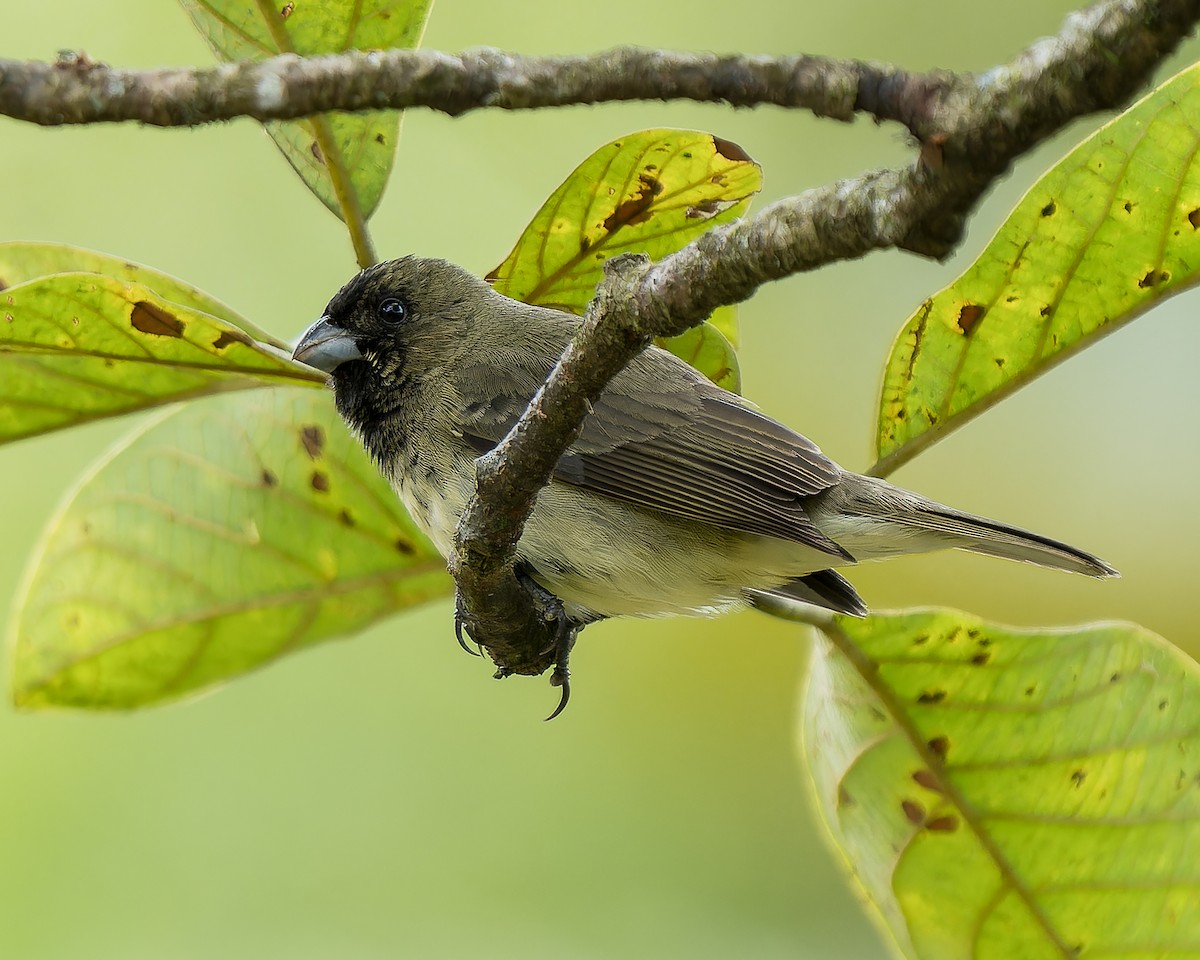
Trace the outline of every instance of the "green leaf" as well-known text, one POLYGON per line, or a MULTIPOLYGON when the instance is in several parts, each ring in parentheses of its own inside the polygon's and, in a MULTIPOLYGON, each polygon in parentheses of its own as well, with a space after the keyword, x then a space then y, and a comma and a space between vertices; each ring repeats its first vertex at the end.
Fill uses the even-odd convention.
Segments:
POLYGON ((1163 298, 1193 285, 1200 274, 1200 93, 1199 64, 1178 75, 1085 140, 1031 189, 974 264, 956 281, 920 306, 900 334, 886 366, 880 407, 876 474, 886 473, 1061 360, 1144 312, 1163 298))
POLYGON ((324 376, 269 345, 260 344, 234 324, 162 298, 141 284, 88 273, 64 273, 19 284, 0 293, 0 443, 187 398, 283 382, 322 386, 324 376))
POLYGON ((190 404, 136 434, 89 475, 49 526, 25 587, 14 629, 12 679, 14 700, 22 707, 64 706, 122 710, 179 698, 326 639, 352 633, 393 612, 452 591, 443 559, 413 526, 396 497, 339 419, 327 392, 279 388, 190 404))
MULTIPOLYGON (((745 212, 753 195, 761 188, 761 169, 738 145, 699 131, 649 130, 625 136, 597 150, 565 180, 536 214, 507 258, 488 277, 499 291, 515 299, 582 315, 603 275, 603 261, 622 252, 639 252, 657 259, 674 252, 714 226, 734 220, 745 212)), ((736 314, 731 309, 716 312, 725 328, 707 327, 700 335, 688 334, 664 344, 690 362, 690 355, 711 365, 697 368, 714 379, 738 384, 737 362, 731 341, 736 339, 736 314)))
POLYGON ((839 616, 813 656, 802 723, 804 752, 811 769, 819 811, 857 880, 904 955, 925 960, 965 958, 1194 957, 1200 935, 1200 674, 1195 663, 1159 637, 1131 624, 1106 624, 1063 630, 1015 630, 952 611, 921 611, 856 620, 839 616))
POLYGON ((658 338, 656 342, 701 372, 718 385, 735 393, 741 392, 740 371, 735 347, 712 323, 704 323, 672 338, 658 338))
MULTIPOLYGON (((413 48, 419 44, 433 0, 322 0, 318 2, 286 4, 272 0, 181 0, 183 7, 221 60, 260 60, 283 53, 316 56, 355 50, 413 48)), ((270 122, 264 125, 285 157, 312 191, 335 215, 347 220, 339 194, 354 203, 363 217, 369 217, 378 205, 391 170, 399 134, 400 113, 395 111, 370 111, 353 114, 329 114, 297 121, 270 122)))
POLYGON ((53 274, 87 272, 145 285, 163 299, 195 309, 233 324, 263 343, 290 350, 285 343, 257 327, 226 305, 195 287, 160 271, 113 256, 65 244, 15 241, 0 243, 0 293, 8 287, 53 274))

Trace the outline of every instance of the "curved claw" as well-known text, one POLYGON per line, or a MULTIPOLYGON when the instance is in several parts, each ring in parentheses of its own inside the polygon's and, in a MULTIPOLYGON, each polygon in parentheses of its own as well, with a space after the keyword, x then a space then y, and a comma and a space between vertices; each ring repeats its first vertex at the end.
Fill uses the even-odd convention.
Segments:
POLYGON ((459 645, 464 651, 473 656, 478 657, 482 657, 482 653, 472 649, 468 645, 464 637, 464 629, 462 620, 456 616, 455 621, 455 634, 459 645))
POLYGON ((554 719, 561 714, 568 704, 570 697, 570 683, 569 676, 563 675, 556 670, 552 677, 550 682, 552 686, 557 686, 561 688, 561 693, 560 702, 551 714, 545 718, 544 722, 548 722, 554 719))
POLYGON ((472 648, 467 646, 467 641, 463 639, 462 633, 463 617, 462 598, 455 592, 454 605, 454 634, 459 646, 472 656, 480 656, 485 655, 481 648, 477 654, 472 648))

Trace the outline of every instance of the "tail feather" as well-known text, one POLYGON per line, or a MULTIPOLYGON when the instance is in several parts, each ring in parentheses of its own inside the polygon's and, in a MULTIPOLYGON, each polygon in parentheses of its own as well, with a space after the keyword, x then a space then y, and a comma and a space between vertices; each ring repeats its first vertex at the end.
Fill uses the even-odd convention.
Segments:
POLYGON ((829 492, 830 501, 818 518, 817 525, 859 560, 876 559, 904 554, 955 548, 1100 578, 1119 576, 1116 570, 1098 557, 1062 542, 1020 528, 951 508, 877 479, 847 473, 843 483, 829 492))
POLYGON ((982 554, 1030 563, 1099 578, 1120 576, 1118 571, 1098 557, 1065 543, 1013 526, 932 504, 928 508, 914 514, 909 522, 926 529, 933 530, 963 540, 951 546, 982 554))

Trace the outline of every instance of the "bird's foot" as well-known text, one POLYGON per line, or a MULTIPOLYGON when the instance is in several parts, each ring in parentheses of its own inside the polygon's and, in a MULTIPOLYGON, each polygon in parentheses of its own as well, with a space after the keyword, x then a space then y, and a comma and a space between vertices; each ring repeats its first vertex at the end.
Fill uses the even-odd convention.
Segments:
POLYGON ((466 609, 460 592, 456 588, 455 597, 455 614, 454 621, 456 638, 460 647, 471 656, 482 657, 482 652, 472 649, 468 644, 464 635, 467 619, 466 609))
POLYGON ((518 581, 526 591, 540 612, 543 619, 556 625, 553 646, 544 652, 554 652, 555 658, 550 684, 561 689, 560 702, 546 720, 552 720, 562 713, 570 700, 570 680, 569 659, 579 631, 583 625, 572 619, 566 612, 560 599, 532 578, 524 567, 518 566, 515 572, 518 581))

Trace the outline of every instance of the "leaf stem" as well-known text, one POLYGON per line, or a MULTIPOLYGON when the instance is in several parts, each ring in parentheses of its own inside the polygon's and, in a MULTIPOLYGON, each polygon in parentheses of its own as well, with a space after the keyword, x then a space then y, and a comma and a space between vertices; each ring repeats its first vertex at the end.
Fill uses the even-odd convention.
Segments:
MULTIPOLYGON (((304 122, 310 127, 327 172, 344 222, 349 232, 358 265, 362 270, 377 262, 377 256, 362 208, 343 155, 337 144, 327 114, 311 116, 304 122)), ((273 0, 256 0, 259 11, 275 43, 282 53, 295 53, 289 34, 273 0)))

